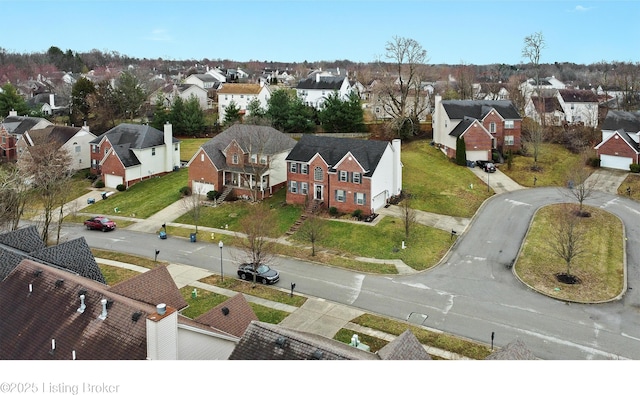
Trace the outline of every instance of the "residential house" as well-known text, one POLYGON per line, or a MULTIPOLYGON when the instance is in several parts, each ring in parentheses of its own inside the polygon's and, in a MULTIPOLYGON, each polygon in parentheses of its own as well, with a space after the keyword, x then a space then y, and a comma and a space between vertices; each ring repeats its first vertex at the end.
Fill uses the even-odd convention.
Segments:
POLYGON ((534 95, 544 91, 552 91, 554 92, 558 90, 567 88, 564 83, 553 76, 549 77, 540 78, 539 83, 540 84, 536 84, 536 80, 532 78, 528 79, 519 86, 520 91, 526 100, 530 99, 532 95, 534 95))
POLYGON ((602 141, 595 148, 597 154, 600 159, 600 167, 626 170, 630 170, 630 165, 640 163, 640 148, 639 144, 640 134, 640 112, 630 112, 614 110, 609 110, 601 126, 602 132, 602 141))
POLYGON ((324 101, 335 92, 342 101, 347 101, 352 91, 352 86, 347 76, 324 76, 320 73, 316 73, 315 75, 309 78, 299 81, 295 89, 298 97, 307 105, 317 109, 321 109, 324 101))
POLYGON ((434 86, 430 83, 426 82, 421 82, 419 88, 416 84, 406 92, 406 96, 403 99, 400 87, 401 77, 389 77, 371 81, 366 87, 364 93, 360 93, 363 101, 363 107, 371 116, 373 120, 386 120, 399 118, 401 116, 410 117, 415 113, 420 121, 424 121, 431 111, 430 98, 434 90, 434 86), (400 110, 392 104, 400 101, 404 99, 406 104, 404 114, 399 114, 400 110))
POLYGON ((18 116, 16 111, 10 111, 9 115, 0 123, 0 160, 11 161, 17 160, 18 154, 16 145, 26 131, 44 128, 54 124, 44 118, 24 116, 18 116))
POLYGON ((532 96, 525 106, 525 114, 540 124, 546 126, 561 126, 565 123, 566 115, 560 102, 558 99, 557 92, 553 92, 554 94, 550 96, 543 94, 536 96, 532 96))
POLYGON ((558 90, 558 99, 565 115, 565 121, 570 124, 581 123, 589 127, 597 127, 598 123, 598 106, 599 102, 596 94, 590 90, 564 89, 558 90))
POLYGON ((53 93, 39 93, 26 101, 27 105, 33 110, 40 112, 47 115, 61 114, 68 112, 69 106, 68 100, 60 96, 53 93))
POLYGON ((195 84, 167 84, 153 93, 149 99, 152 104, 156 104, 159 98, 163 98, 163 103, 167 108, 172 106, 178 96, 185 102, 194 97, 196 98, 202 110, 206 110, 211 108, 212 102, 209 98, 209 94, 207 90, 195 84))
POLYGON ((218 103, 218 113, 220 122, 224 121, 226 114, 226 108, 233 102, 242 116, 248 115, 247 110, 248 106, 253 100, 257 100, 260 104, 262 108, 266 109, 268 105, 268 101, 271 96, 271 92, 265 83, 258 84, 240 83, 226 83, 217 91, 218 103))
POLYGON ((411 331, 407 330, 386 345, 375 353, 370 352, 368 346, 359 341, 357 335, 348 344, 319 335, 286 328, 282 326, 255 321, 249 326, 229 358, 231 360, 431 360, 430 356, 411 331))
POLYGON ((352 212, 359 209, 367 215, 386 205, 390 197, 400 195, 402 188, 401 140, 396 139, 392 142, 341 138, 304 134, 286 158, 287 166, 287 187, 286 202, 292 204, 305 204, 307 199, 312 199, 329 207, 334 207, 341 212, 352 212))
POLYGON ((173 137, 172 124, 164 124, 164 130, 160 131, 148 125, 137 125, 124 123, 113 128, 90 142, 91 150, 91 171, 101 176, 106 187, 115 188, 121 184, 128 187, 141 180, 170 172, 180 167, 180 141, 173 137))
POLYGON ((204 195, 213 190, 223 193, 223 199, 230 194, 234 197, 241 198, 261 199, 269 196, 285 186, 287 176, 285 159, 291 150, 297 144, 295 140, 272 127, 240 124, 235 124, 214 137, 202 145, 187 164, 189 172, 189 183, 193 192, 204 195))
POLYGON ((442 100, 440 95, 435 96, 435 110, 433 116, 433 128, 434 142, 449 158, 456 158, 457 138, 462 138, 465 143, 467 161, 492 160, 492 150, 496 149, 500 152, 505 152, 511 150, 516 151, 521 148, 521 127, 522 119, 516 108, 511 101, 503 100, 442 100))
POLYGON ((165 297, 183 306, 187 305, 165 267, 159 267, 141 275, 146 281, 135 280, 133 284, 110 287, 74 273, 24 258, 0 283, 0 297, 4 302, 0 306, 0 359, 7 360, 203 360, 228 359, 240 338, 203 324, 199 323, 179 314, 178 308, 168 303, 149 304, 154 300, 165 297), (160 286, 165 287, 159 292, 152 294, 160 286))
POLYGON ((53 144, 58 149, 63 149, 67 151, 71 160, 70 168, 75 171, 77 170, 90 168, 91 163, 90 144, 97 136, 90 132, 88 126, 77 127, 69 126, 60 126, 54 125, 40 129, 36 129, 25 132, 22 139, 17 142, 16 146, 18 154, 18 162, 30 147, 46 144, 53 144))

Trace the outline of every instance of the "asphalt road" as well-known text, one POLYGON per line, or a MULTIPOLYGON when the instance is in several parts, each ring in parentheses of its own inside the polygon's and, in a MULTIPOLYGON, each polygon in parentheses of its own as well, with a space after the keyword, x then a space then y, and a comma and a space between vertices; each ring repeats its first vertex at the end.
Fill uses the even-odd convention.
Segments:
MULTIPOLYGON (((430 271, 404 276, 390 276, 363 274, 287 258, 278 258, 273 264, 281 273, 280 287, 288 289, 292 282, 296 283, 296 291, 388 316, 489 343, 493 332, 495 346, 503 346, 517 338, 522 339, 537 357, 548 360, 623 359, 640 360, 640 296, 635 288, 639 278, 639 254, 636 250, 640 243, 640 204, 620 196, 596 192, 585 204, 605 209, 620 217, 626 228, 628 290, 621 299, 603 304, 579 304, 562 302, 539 294, 520 283, 512 273, 510 267, 517 255, 531 219, 538 207, 553 203, 573 200, 558 188, 533 188, 497 195, 486 201, 440 265, 430 271)), ((160 252, 157 259, 205 268, 216 272, 220 272, 220 251, 216 243, 193 243, 181 238, 159 239, 156 235, 120 229, 109 233, 86 231, 81 226, 65 225, 62 236, 69 239, 84 236, 90 246, 152 257, 157 248, 160 252)), ((235 275, 235 265, 242 255, 233 248, 223 247, 224 275, 235 275)))

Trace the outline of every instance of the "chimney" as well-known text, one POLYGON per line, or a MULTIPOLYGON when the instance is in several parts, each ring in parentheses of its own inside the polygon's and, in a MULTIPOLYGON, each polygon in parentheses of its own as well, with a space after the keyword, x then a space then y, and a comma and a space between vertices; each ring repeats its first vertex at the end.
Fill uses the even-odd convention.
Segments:
POLYGON ((177 339, 178 333, 177 323, 178 315, 176 309, 162 303, 156 306, 156 312, 148 316, 146 322, 147 348, 147 359, 152 360, 177 360, 178 353, 177 351, 178 343, 177 339))
POLYGON ((316 83, 319 83, 320 81, 320 74, 318 71, 316 74, 316 83))
POLYGON ((107 301, 106 299, 102 299, 101 301, 102 307, 102 312, 98 317, 98 319, 105 320, 107 316, 107 301))
POLYGON ((54 106, 55 108, 55 95, 52 93, 50 93, 49 96, 49 104, 53 110, 54 106))
POLYGON ((15 110, 10 110, 9 112, 9 116, 17 116, 17 111, 15 110))
MULTIPOLYGON (((172 124, 168 122, 164 125, 164 133, 165 155, 165 172, 169 172, 173 170, 174 156, 173 146, 172 139, 173 141, 172 130, 172 124)), ((179 156, 179 150, 178 153, 179 156)))
POLYGON ((401 193, 402 189, 402 174, 401 151, 401 139, 392 139, 393 163, 393 194, 397 195, 401 193))

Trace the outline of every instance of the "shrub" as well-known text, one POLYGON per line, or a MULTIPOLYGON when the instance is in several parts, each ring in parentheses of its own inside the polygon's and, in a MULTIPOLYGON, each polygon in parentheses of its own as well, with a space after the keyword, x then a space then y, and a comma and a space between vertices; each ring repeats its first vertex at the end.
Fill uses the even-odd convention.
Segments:
POLYGON ((630 167, 630 171, 633 173, 640 173, 640 164, 631 164, 630 167))
POLYGON ((594 168, 596 168, 600 167, 600 159, 597 157, 591 157, 587 159, 587 163, 586 164, 594 168))
POLYGON ((182 196, 190 196, 192 192, 190 187, 189 186, 185 186, 181 188, 180 187, 180 192, 182 196))
POLYGON ((123 184, 118 184, 116 188, 118 191, 122 191, 121 192, 126 190, 126 186, 123 184))
POLYGON ((210 200, 216 200, 220 195, 221 194, 217 191, 213 190, 207 192, 207 198, 210 200))
POLYGON ((102 179, 98 179, 95 183, 95 187, 98 188, 103 188, 105 185, 102 179))
POLYGON ((89 173, 86 178, 92 181, 93 181, 97 180, 98 176, 97 174, 89 173))
POLYGON ((337 216, 338 214, 338 209, 335 207, 333 206, 329 208, 329 214, 333 216, 337 216))
POLYGON ((362 210, 358 209, 357 209, 353 211, 352 216, 358 219, 361 219, 362 215, 362 210))

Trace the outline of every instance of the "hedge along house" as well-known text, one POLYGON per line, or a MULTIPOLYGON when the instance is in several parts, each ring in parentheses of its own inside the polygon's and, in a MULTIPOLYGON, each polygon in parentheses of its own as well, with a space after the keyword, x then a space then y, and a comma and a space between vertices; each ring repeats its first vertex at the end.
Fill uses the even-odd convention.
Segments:
POLYGON ((351 212, 359 210, 368 215, 388 203, 389 198, 400 195, 402 187, 401 140, 395 139, 391 142, 330 137, 311 135, 303 135, 286 159, 287 163, 287 179, 288 185, 286 201, 291 204, 304 204, 310 198, 328 208, 334 207, 341 212, 351 212))
POLYGON ((115 188, 121 184, 127 188, 139 181, 170 172, 180 167, 180 140, 173 138, 171 123, 164 124, 164 131, 160 131, 148 125, 125 124, 117 126, 90 142, 91 148, 91 173, 101 175, 106 187, 115 188))
POLYGON ((235 124, 214 137, 201 146, 187 164, 189 172, 189 184, 194 193, 205 195, 210 191, 217 191, 222 193, 222 200, 228 196, 258 200, 269 196, 284 187, 287 179, 285 158, 296 144, 295 140, 289 136, 271 127, 266 126, 235 124))
POLYGON ((510 150, 515 152, 521 149, 521 126, 522 118, 511 101, 507 100, 442 100, 440 95, 436 95, 433 119, 433 129, 434 143, 450 158, 456 158, 456 139, 461 136, 465 142, 467 160, 491 160, 493 148, 503 153, 510 150))

